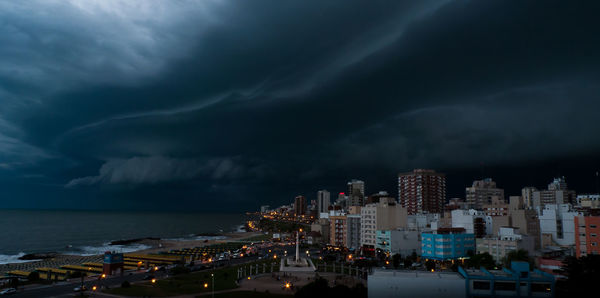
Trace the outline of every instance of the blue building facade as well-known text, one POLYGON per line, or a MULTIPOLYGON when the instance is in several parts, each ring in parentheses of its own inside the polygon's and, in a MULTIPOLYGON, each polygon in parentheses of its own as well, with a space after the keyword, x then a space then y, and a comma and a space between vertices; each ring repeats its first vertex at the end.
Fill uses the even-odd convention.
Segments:
POLYGON ((443 261, 446 260, 454 260, 460 258, 466 257, 469 250, 475 253, 475 234, 465 233, 462 228, 448 228, 444 229, 439 229, 433 232, 424 232, 421 236, 421 255, 423 258, 443 261))
POLYGON ((511 262, 511 269, 505 268, 501 270, 487 270, 483 267, 478 270, 466 270, 459 266, 459 272, 465 279, 465 285, 466 297, 555 297, 555 279, 553 275, 543 272, 539 270, 529 271, 529 263, 525 262, 511 262))
POLYGON ((392 250, 391 245, 392 239, 390 230, 377 230, 376 233, 376 249, 380 249, 386 252, 390 252, 390 254, 392 250))

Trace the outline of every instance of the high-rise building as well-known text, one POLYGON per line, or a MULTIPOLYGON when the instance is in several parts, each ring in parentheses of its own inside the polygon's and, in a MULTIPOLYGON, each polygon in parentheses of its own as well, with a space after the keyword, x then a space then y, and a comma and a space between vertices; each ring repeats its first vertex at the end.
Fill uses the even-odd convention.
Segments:
POLYGON ((477 180, 473 182, 472 186, 466 188, 466 201, 468 208, 480 210, 482 209, 484 205, 491 204, 493 197, 498 197, 504 200, 504 190, 496 187, 496 183, 490 178, 486 178, 482 180, 477 180))
POLYGON ((533 207, 541 211, 548 204, 554 204, 558 205, 563 204, 576 204, 576 193, 572 190, 568 190, 566 182, 564 176, 559 178, 555 178, 548 186, 547 190, 537 191, 533 192, 533 207))
POLYGON ((538 189, 534 187, 526 187, 522 189, 522 197, 525 205, 527 209, 533 208, 533 193, 537 191, 538 191, 538 189))
POLYGON ((395 230, 394 229, 407 227, 407 210, 396 203, 396 201, 392 198, 387 199, 382 198, 379 203, 369 204, 361 208, 361 234, 360 239, 362 247, 375 248, 376 240, 376 231, 379 230, 395 230))
POLYGON ((294 211, 296 216, 303 215, 305 215, 307 210, 307 202, 305 197, 303 196, 297 196, 294 201, 294 211))
POLYGON ((346 247, 347 235, 347 219, 345 215, 338 215, 329 217, 330 231, 329 235, 330 239, 329 244, 340 247, 346 247))
POLYGON ((349 202, 349 206, 360 206, 364 205, 364 181, 354 179, 347 183, 348 189, 347 196, 348 194, 349 202))
POLYGON ((600 254, 600 216, 578 216, 574 218, 575 222, 576 234, 575 238, 576 240, 576 258, 593 254, 600 254))
POLYGON ((321 190, 317 192, 317 211, 319 215, 322 213, 328 212, 328 209, 330 205, 330 194, 331 193, 326 190, 321 190))
POLYGON ((493 195, 491 202, 492 203, 489 203, 483 204, 482 208, 484 212, 487 216, 508 216, 509 206, 509 205, 502 197, 494 196, 493 195))
POLYGON ((540 224, 537 212, 534 210, 527 207, 526 200, 521 196, 510 196, 509 209, 509 225, 516 228, 519 228, 520 232, 526 235, 533 237, 534 241, 534 248, 536 249, 540 248, 540 224))
POLYGON ((344 192, 340 192, 338 195, 338 197, 335 202, 335 205, 342 209, 346 209, 348 205, 348 201, 349 201, 348 197, 344 192))
POLYGON ((551 240, 551 245, 570 246, 575 245, 575 218, 581 214, 573 210, 570 204, 546 204, 539 217, 540 225, 540 231, 543 239, 545 235, 549 235, 551 240))
POLYGON ((360 213, 358 214, 347 214, 346 217, 347 234, 346 243, 346 247, 352 250, 356 250, 356 249, 360 248, 361 242, 360 235, 361 237, 361 217, 360 213))
POLYGON ((412 172, 399 174, 398 179, 398 195, 400 204, 407 209, 409 214, 426 213, 442 213, 446 198, 446 183, 445 174, 437 173, 433 170, 420 169, 416 169, 412 172))

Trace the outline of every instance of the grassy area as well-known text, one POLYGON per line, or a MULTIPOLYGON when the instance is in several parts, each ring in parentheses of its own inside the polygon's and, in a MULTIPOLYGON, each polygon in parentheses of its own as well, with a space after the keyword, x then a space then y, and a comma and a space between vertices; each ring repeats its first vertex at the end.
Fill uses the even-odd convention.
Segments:
MULTIPOLYGON (((129 288, 115 288, 104 291, 110 294, 130 296, 167 296, 188 294, 207 293, 212 291, 212 280, 211 273, 214 273, 214 290, 217 291, 237 288, 236 280, 237 278, 237 270, 241 265, 219 269, 212 271, 199 272, 187 274, 177 275, 164 280, 159 280, 153 285, 149 282, 131 285, 129 288), (206 288, 203 286, 207 284, 206 288)), ((262 270, 262 264, 267 263, 266 269, 269 271, 272 260, 262 260, 257 262, 252 263, 252 265, 261 264, 259 271, 262 270)), ((273 270, 279 271, 279 263, 274 261, 273 270)), ((242 265, 247 268, 250 264, 242 265)))
MULTIPOLYGON (((289 298, 293 295, 274 294, 262 292, 246 291, 234 291, 236 292, 232 292, 217 294, 215 294, 215 298, 289 298)), ((207 297, 205 296, 198 296, 201 298, 207 297)))
POLYGON ((272 238, 270 234, 261 234, 263 235, 258 235, 251 237, 243 239, 241 240, 244 241, 252 242, 267 241, 272 239, 272 238))

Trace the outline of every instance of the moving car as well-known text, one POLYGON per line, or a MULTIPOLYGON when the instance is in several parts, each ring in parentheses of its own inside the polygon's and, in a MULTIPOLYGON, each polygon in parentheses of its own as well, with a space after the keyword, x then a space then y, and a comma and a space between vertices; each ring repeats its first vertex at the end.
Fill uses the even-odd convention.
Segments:
POLYGON ((0 291, 0 295, 6 295, 13 294, 17 293, 17 290, 14 288, 10 288, 0 291))
POLYGON ((73 290, 76 292, 82 292, 87 290, 87 287, 84 285, 76 287, 73 290))

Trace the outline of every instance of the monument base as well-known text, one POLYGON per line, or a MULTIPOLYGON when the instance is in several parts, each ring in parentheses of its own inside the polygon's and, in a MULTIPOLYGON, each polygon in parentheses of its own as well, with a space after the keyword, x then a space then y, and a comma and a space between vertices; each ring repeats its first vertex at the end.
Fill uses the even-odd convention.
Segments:
POLYGON ((282 258, 280 267, 280 271, 289 272, 312 272, 316 271, 316 268, 310 259, 304 258, 300 258, 297 262, 294 257, 282 258))

